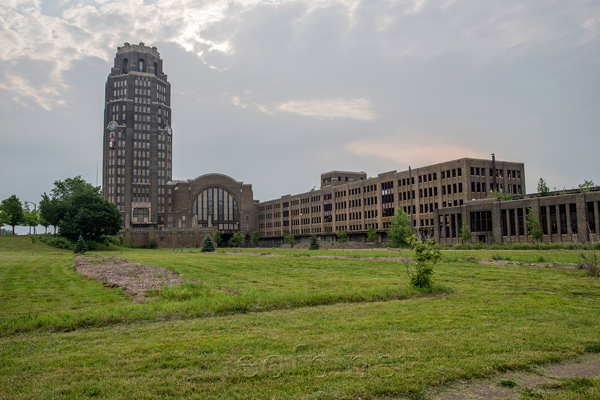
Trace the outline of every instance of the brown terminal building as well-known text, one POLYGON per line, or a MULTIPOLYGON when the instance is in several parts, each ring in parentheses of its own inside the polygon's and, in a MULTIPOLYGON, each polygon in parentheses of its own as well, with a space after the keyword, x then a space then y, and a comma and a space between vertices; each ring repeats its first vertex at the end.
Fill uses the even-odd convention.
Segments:
POLYGON ((568 242, 600 229, 600 192, 596 187, 589 193, 570 192, 541 199, 525 194, 524 163, 486 159, 463 158, 399 172, 389 171, 370 178, 365 172, 331 171, 321 175, 319 188, 303 193, 260 202, 254 199, 252 186, 218 173, 209 173, 194 179, 173 181, 172 174, 171 86, 163 69, 163 62, 155 47, 125 43, 118 51, 106 83, 104 118, 103 165, 103 192, 105 198, 115 204, 122 213, 127 240, 141 246, 155 240, 160 247, 190 247, 199 245, 204 235, 218 231, 225 237, 240 231, 248 238, 256 230, 263 244, 279 244, 286 233, 292 233, 301 243, 315 233, 321 240, 336 241, 336 232, 347 231, 350 242, 365 242, 369 228, 375 229, 380 241, 386 242, 392 218, 399 209, 408 215, 415 233, 435 238, 437 243, 458 244, 463 221, 473 232, 472 242, 505 243, 531 242, 526 229, 526 213, 531 208, 541 223, 545 242, 568 242), (504 202, 487 198, 495 189, 515 198, 504 202))

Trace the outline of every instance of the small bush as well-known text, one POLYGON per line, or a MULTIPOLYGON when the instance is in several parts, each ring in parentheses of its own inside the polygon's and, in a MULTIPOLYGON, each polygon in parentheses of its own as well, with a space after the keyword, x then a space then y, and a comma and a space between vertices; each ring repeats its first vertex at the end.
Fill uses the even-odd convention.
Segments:
POLYGON ((504 380, 500 382, 500 386, 508 388, 512 388, 516 386, 516 383, 514 381, 510 380, 504 380))
POLYGON ((59 236, 57 237, 48 235, 44 235, 39 238, 43 243, 56 248, 70 250, 74 250, 75 244, 70 240, 64 237, 59 236))
POLYGON ((151 249, 156 249, 158 245, 157 241, 155 240, 157 239, 152 239, 149 243, 148 248, 151 249))
POLYGON ((589 343, 585 345, 585 351, 591 353, 600 353, 600 343, 589 343))
POLYGON ((432 249, 433 241, 429 239, 422 242, 416 240, 414 235, 409 238, 409 245, 414 247, 415 253, 416 266, 414 270, 412 270, 409 263, 405 263, 410 280, 412 286, 420 288, 429 288, 434 284, 433 276, 434 272, 433 267, 441 257, 440 251, 432 249))

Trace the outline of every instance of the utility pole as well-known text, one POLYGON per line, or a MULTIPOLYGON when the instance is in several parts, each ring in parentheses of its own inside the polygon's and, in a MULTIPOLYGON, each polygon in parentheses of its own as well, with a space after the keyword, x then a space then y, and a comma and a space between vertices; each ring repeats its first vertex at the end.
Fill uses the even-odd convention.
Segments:
POLYGON ((497 181, 496 180, 496 170, 495 155, 496 154, 492 153, 492 162, 493 168, 492 168, 493 186, 492 191, 495 190, 496 190, 497 181))
POLYGON ((409 166, 409 172, 410 192, 410 207, 409 211, 411 218, 410 217, 411 225, 411 234, 414 234, 413 212, 413 202, 412 177, 412 173, 411 166, 409 166))

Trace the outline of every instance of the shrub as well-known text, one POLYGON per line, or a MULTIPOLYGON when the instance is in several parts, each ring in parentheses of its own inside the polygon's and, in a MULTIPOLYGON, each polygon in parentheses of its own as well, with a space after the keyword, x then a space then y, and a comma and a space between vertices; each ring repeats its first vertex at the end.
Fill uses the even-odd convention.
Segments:
POLYGON ((158 245, 157 241, 155 240, 157 239, 152 239, 149 243, 148 248, 151 249, 156 249, 158 245))
POLYGON ((70 240, 64 237, 56 237, 49 235, 44 235, 39 238, 42 242, 50 246, 57 248, 69 250, 74 250, 75 244, 70 240))
POLYGON ((409 238, 409 244, 415 248, 415 268, 413 271, 410 267, 410 263, 405 263, 410 280, 412 286, 420 288, 428 288, 432 286, 434 282, 433 277, 434 272, 433 267, 441 257, 441 253, 439 251, 432 248, 433 242, 430 238, 422 242, 415 239, 414 235, 409 238))
POLYGON ((585 242, 575 242, 575 248, 578 256, 580 260, 580 268, 586 270, 589 276, 594 277, 600 276, 600 257, 597 251, 597 247, 593 240, 591 239, 585 242))

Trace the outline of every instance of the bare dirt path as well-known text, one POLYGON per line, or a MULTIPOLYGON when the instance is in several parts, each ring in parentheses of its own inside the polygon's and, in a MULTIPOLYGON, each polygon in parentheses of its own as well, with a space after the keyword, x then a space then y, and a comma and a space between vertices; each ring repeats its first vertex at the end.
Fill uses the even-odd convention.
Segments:
POLYGON ((75 259, 76 263, 75 268, 77 273, 104 283, 107 288, 121 288, 125 294, 135 302, 144 302, 148 301, 146 294, 148 290, 160 290, 161 287, 180 284, 182 280, 175 272, 164 268, 133 263, 118 257, 89 257, 79 256, 75 259))
POLYGON ((515 371, 500 373, 485 379, 477 379, 456 382, 446 386, 430 390, 427 397, 436 400, 481 400, 504 399, 519 399, 525 391, 536 393, 550 392, 555 385, 565 378, 591 378, 600 376, 600 353, 588 353, 576 359, 557 364, 548 365, 537 367, 530 371, 515 371))

